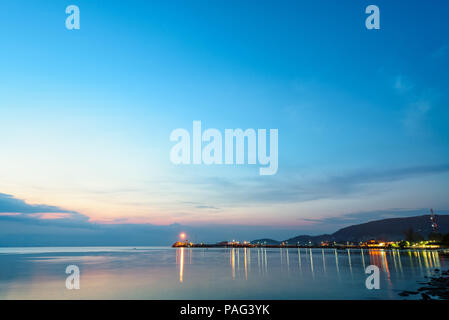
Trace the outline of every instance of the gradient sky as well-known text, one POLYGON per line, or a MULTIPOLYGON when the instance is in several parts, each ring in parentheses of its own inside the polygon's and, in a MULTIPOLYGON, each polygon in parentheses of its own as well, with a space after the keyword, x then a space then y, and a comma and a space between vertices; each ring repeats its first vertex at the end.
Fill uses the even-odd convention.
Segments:
POLYGON ((150 224, 154 227, 201 228, 195 231, 201 240, 215 239, 209 230, 221 230, 216 237, 229 235, 256 236, 256 228, 275 237, 293 236, 304 231, 309 233, 330 232, 350 223, 398 215, 425 214, 431 206, 439 213, 449 210, 449 32, 449 1, 257 1, 253 0, 227 1, 42 1, 0 0, 0 220, 21 222, 11 228, 21 232, 23 225, 50 220, 70 220, 97 225, 112 224, 129 225, 150 224), (169 159, 171 131, 177 128, 191 129, 193 120, 201 120, 204 128, 279 128, 279 170, 275 176, 258 176, 258 166, 174 166, 169 159), (381 30, 365 29, 365 7, 371 4, 379 5, 381 13, 381 30), (65 29, 65 6, 77 4, 81 12, 81 30, 65 29))

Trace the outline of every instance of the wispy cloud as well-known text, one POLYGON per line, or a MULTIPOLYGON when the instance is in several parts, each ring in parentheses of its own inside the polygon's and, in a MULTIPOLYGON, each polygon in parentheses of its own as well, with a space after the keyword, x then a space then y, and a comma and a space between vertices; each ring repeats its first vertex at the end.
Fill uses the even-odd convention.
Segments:
POLYGON ((29 204, 22 199, 18 199, 13 196, 8 194, 0 193, 0 214, 4 213, 12 214, 10 213, 16 214, 31 215, 53 213, 65 214, 67 216, 76 215, 80 214, 74 211, 68 210, 55 206, 48 205, 42 204, 29 204))
POLYGON ((449 170, 449 164, 442 164, 440 165, 414 166, 414 167, 397 168, 382 170, 377 170, 373 169, 369 170, 363 170, 341 176, 338 176, 331 179, 332 183, 343 184, 356 184, 367 183, 386 182, 390 181, 401 180, 418 176, 448 172, 449 170))
POLYGON ((431 102, 428 100, 420 100, 422 101, 417 101, 409 104, 408 108, 406 109, 405 114, 403 121, 404 126, 408 129, 409 132, 416 132, 421 130, 426 115, 431 109, 431 102))
MULTIPOLYGON (((186 232, 192 241, 208 241, 213 242, 235 238, 245 240, 251 240, 264 237, 283 239, 297 235, 303 232, 314 234, 323 232, 333 232, 342 227, 354 224, 385 218, 409 216, 426 214, 428 209, 412 209, 396 208, 385 210, 345 213, 337 216, 318 218, 298 218, 298 221, 306 222, 300 226, 279 227, 251 225, 232 225, 214 224, 193 226, 180 224, 164 225, 140 224, 130 223, 117 219, 114 224, 103 224, 90 222, 86 219, 73 219, 73 217, 86 218, 81 214, 53 206, 41 205, 30 205, 25 202, 10 195, 1 194, 2 208, 13 210, 9 202, 14 199, 13 203, 21 205, 20 209, 15 205, 16 210, 23 213, 0 215, 0 243, 8 245, 168 245, 177 239, 178 232, 186 232), (49 214, 47 210, 55 210, 49 214), (8 207, 4 204, 8 201, 8 207)), ((331 197, 345 193, 357 192, 361 185, 409 178, 416 176, 449 171, 449 165, 407 168, 392 170, 365 172, 360 172, 332 177, 325 181, 313 185, 306 183, 301 186, 299 182, 288 185, 270 183, 271 189, 267 186, 261 193, 251 192, 249 188, 243 192, 252 200, 271 202, 299 201, 306 199, 315 199, 325 197, 331 197), (315 193, 321 189, 326 190, 320 194, 315 193)), ((216 210, 214 206, 204 205, 196 205, 205 209, 216 210)), ((437 214, 447 214, 447 211, 438 210, 437 214)), ((243 197, 236 200, 244 202, 243 197)), ((241 189, 235 196, 242 193, 241 189)), ((221 191, 227 191, 216 186, 221 191)))
POLYGON ((430 113, 434 106, 441 96, 439 92, 435 89, 423 87, 420 87, 415 84, 408 78, 402 75, 395 76, 395 78, 393 87, 397 94, 403 98, 406 106, 403 109, 403 115, 402 122, 407 132, 413 134, 425 132, 426 117, 430 113))
POLYGON ((326 177, 320 178, 305 178, 295 175, 272 177, 263 181, 256 178, 226 179, 222 178, 218 179, 213 177, 196 179, 195 183, 199 189, 204 191, 213 202, 220 203, 225 207, 238 206, 248 206, 252 204, 283 203, 297 203, 315 200, 340 198, 348 196, 362 195, 367 193, 371 194, 383 189, 378 185, 385 183, 404 180, 416 177, 449 172, 449 164, 442 164, 438 165, 432 165, 382 169, 369 168, 347 172, 343 174, 335 175, 330 174, 326 177))
POLYGON ((434 59, 438 59, 444 57, 449 54, 449 44, 445 44, 432 53, 431 56, 434 59))
POLYGON ((177 240, 180 232, 185 232, 191 241, 206 241, 212 243, 232 239, 251 240, 264 237, 279 238, 286 238, 297 235, 294 227, 280 227, 249 225, 225 225, 215 224, 194 226, 177 224, 165 225, 137 224, 122 222, 118 219, 115 224, 103 224, 86 221, 79 221, 64 217, 57 219, 41 219, 36 217, 32 215, 16 215, 0 216, 0 244, 11 246, 27 246, 31 245, 38 246, 84 246, 88 245, 103 246, 125 246, 170 245, 177 240))
POLYGON ((395 91, 396 89, 398 93, 402 94, 406 93, 410 91, 414 88, 414 86, 409 79, 401 75, 399 75, 395 77, 394 81, 394 85, 395 91))
POLYGON ((195 206, 195 208, 200 209, 209 209, 218 210, 220 209, 214 206, 206 205, 197 205, 199 206, 195 206))

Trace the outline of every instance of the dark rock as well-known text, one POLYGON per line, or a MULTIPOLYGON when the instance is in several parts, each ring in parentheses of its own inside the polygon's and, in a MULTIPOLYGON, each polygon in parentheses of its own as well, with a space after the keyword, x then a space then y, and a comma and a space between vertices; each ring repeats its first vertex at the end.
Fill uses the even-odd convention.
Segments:
POLYGON ((422 293, 421 294, 421 295, 424 301, 425 300, 432 300, 432 299, 428 294, 422 293))
POLYGON ((449 300, 449 270, 441 272, 440 276, 434 277, 425 277, 431 281, 425 282, 417 282, 423 286, 419 288, 415 291, 402 291, 399 295, 404 297, 408 296, 412 294, 421 294, 422 299, 427 300, 433 300, 434 298, 441 299, 449 300))

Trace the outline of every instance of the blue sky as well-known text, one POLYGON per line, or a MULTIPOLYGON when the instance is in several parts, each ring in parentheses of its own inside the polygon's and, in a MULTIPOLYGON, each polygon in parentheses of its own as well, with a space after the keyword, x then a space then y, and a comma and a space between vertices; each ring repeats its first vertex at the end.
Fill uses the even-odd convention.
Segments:
POLYGON ((220 229, 219 236, 227 237, 236 230, 244 237, 258 236, 251 230, 281 238, 303 233, 332 232, 346 223, 342 217, 355 214, 360 222, 378 217, 425 212, 431 207, 442 212, 449 208, 448 88, 449 78, 448 1, 440 1, 247 1, 74 1, 2 1, 0 5, 0 126, 2 156, 0 160, 0 219, 18 220, 17 233, 32 219, 52 224, 71 215, 87 224, 151 225, 162 229, 175 224, 181 229, 198 228, 195 234, 206 241, 215 238, 205 231, 212 226, 220 229), (179 128, 191 129, 193 120, 201 120, 205 128, 279 128, 279 170, 275 176, 258 176, 258 166, 175 166, 169 160, 171 130, 179 128), (78 4, 81 14, 81 30, 65 29, 65 7, 70 4, 78 4), (381 30, 365 29, 365 7, 370 4, 378 4, 381 14, 381 30), (11 197, 30 206, 43 205, 32 217, 23 207, 11 208, 11 197))

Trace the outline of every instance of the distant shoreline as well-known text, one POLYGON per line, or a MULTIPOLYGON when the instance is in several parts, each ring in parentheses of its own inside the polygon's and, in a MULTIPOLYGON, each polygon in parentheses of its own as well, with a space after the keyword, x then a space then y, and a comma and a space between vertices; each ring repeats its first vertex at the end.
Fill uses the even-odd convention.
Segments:
POLYGON ((430 247, 427 248, 423 247, 405 247, 401 248, 399 247, 373 246, 349 245, 335 245, 321 246, 313 245, 309 246, 303 245, 280 245, 246 244, 230 244, 226 245, 220 244, 194 244, 176 243, 171 246, 174 248, 290 248, 300 248, 321 249, 382 249, 411 250, 409 249, 418 250, 441 250, 443 251, 448 249, 438 247, 440 248, 430 247))

